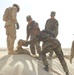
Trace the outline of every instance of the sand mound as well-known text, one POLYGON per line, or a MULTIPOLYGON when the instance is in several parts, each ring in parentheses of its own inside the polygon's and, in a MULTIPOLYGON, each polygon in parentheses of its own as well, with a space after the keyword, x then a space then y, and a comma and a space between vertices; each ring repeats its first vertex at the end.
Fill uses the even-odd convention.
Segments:
MULTIPOLYGON (((51 71, 47 72, 43 69, 44 65, 43 65, 42 61, 40 61, 30 56, 22 54, 23 55, 7 55, 1 58, 0 61, 0 75, 65 75, 65 74, 60 63, 57 58, 52 60, 53 61, 49 60, 48 59, 49 64, 50 70, 51 71), (52 67, 51 69, 51 65, 52 63, 52 67)), ((73 68, 74 64, 70 64, 69 61, 70 60, 65 59, 67 63, 69 69, 70 75, 74 75, 74 66, 73 68)))

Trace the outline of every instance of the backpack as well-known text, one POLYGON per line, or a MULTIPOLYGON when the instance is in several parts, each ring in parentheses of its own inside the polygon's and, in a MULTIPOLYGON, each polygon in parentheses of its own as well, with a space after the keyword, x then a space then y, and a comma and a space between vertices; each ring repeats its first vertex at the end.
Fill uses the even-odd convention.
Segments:
POLYGON ((3 16, 3 21, 7 21, 10 17, 11 19, 11 16, 12 8, 10 7, 8 8, 6 8, 6 9, 3 16))

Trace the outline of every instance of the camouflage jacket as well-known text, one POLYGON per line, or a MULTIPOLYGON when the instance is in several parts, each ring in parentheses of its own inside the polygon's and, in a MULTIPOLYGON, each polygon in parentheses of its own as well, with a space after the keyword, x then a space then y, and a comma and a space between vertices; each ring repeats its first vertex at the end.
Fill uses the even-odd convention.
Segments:
POLYGON ((29 39, 33 39, 34 37, 40 30, 38 23, 34 21, 32 21, 32 23, 27 25, 27 35, 28 39, 30 35, 31 38, 29 39))
POLYGON ((15 7, 10 7, 6 8, 6 9, 3 15, 3 21, 10 22, 12 22, 16 24, 17 22, 16 15, 17 17, 17 8, 15 7))
POLYGON ((50 20, 52 19, 48 19, 46 22, 45 26, 45 30, 51 30, 54 34, 57 38, 58 32, 58 21, 56 19, 50 20))
POLYGON ((55 38, 53 37, 55 37, 53 33, 50 31, 48 31, 49 33, 46 32, 46 30, 42 30, 44 31, 41 31, 37 34, 33 40, 27 42, 30 44, 30 43, 34 43, 38 41, 42 41, 44 45, 44 49, 51 46, 53 49, 58 48, 56 47, 60 46, 60 42, 55 38))

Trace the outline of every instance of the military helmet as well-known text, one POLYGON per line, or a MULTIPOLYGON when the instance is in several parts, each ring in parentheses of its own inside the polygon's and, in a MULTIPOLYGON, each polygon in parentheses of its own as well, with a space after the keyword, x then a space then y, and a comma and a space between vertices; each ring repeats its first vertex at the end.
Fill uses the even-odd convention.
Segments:
POLYGON ((19 5, 15 4, 12 5, 17 8, 18 12, 17 10, 18 13, 20 9, 19 5))
POLYGON ((51 16, 55 16, 56 12, 52 11, 51 14, 51 16))
POLYGON ((28 15, 26 18, 27 22, 28 21, 32 19, 31 15, 28 15))

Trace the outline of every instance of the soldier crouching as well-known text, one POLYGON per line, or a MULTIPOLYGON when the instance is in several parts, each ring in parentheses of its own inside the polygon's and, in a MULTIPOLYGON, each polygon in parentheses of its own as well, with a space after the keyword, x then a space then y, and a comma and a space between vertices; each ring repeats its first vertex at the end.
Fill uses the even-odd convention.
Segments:
POLYGON ((55 37, 53 33, 50 31, 49 30, 47 34, 47 30, 42 30, 44 31, 40 31, 36 36, 34 39, 35 40, 28 41, 25 43, 29 44, 35 42, 33 43, 40 41, 44 42, 43 43, 42 50, 41 55, 42 53, 42 60, 45 66, 44 68, 47 72, 49 70, 48 63, 46 56, 46 53, 50 52, 52 49, 54 51, 58 58, 62 66, 64 71, 65 71, 66 75, 70 75, 69 74, 68 68, 63 56, 63 52, 62 51, 60 42, 55 38, 53 37, 55 37))
POLYGON ((25 54, 30 55, 30 52, 27 50, 22 48, 22 46, 23 44, 21 46, 21 41, 23 43, 24 42, 24 45, 27 46, 25 43, 27 41, 19 40, 18 43, 17 50, 14 51, 18 54, 25 54))
POLYGON ((47 72, 49 70, 48 66, 48 62, 46 57, 46 53, 50 52, 52 49, 54 51, 58 58, 63 68, 66 73, 66 75, 69 75, 68 71, 69 73, 67 66, 67 65, 64 59, 63 54, 61 47, 61 46, 60 42, 56 39, 53 37, 55 37, 51 31, 47 31, 49 32, 49 35, 46 31, 46 30, 42 31, 37 35, 37 38, 39 38, 39 40, 43 42, 42 51, 42 59, 45 66, 44 70, 45 69, 47 72))

